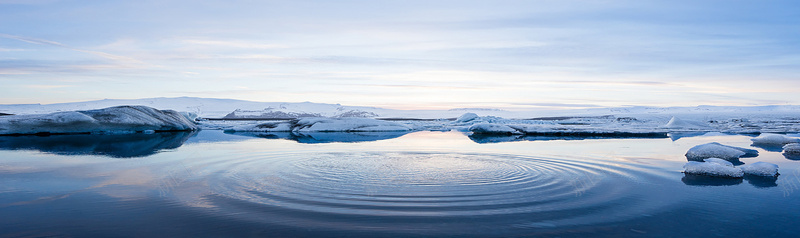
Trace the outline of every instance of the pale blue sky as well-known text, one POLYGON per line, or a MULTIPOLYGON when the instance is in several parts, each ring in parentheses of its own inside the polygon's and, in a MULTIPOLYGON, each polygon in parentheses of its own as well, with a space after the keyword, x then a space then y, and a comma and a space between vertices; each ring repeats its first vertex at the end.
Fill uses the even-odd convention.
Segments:
POLYGON ((561 1, 224 1, 110 1, 0 0, 0 104, 69 102, 100 99, 192 96, 290 102, 306 101, 408 109, 428 108, 489 107, 515 109, 641 105, 663 106, 800 104, 800 1, 561 1))

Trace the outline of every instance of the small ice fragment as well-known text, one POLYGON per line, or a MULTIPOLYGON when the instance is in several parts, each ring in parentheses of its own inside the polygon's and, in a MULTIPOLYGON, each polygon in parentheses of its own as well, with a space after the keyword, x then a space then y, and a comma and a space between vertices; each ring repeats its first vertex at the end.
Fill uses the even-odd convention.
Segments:
POLYGON ((730 166, 714 162, 704 162, 690 161, 684 165, 685 173, 690 174, 710 176, 719 177, 726 177, 739 178, 743 177, 744 173, 740 168, 730 166))
POLYGON ((783 151, 785 154, 800 155, 800 143, 790 143, 783 146, 783 151))
POLYGON ((749 175, 764 176, 773 176, 773 177, 778 175, 778 165, 770 163, 764 162, 754 162, 756 163, 743 165, 738 167, 745 173, 749 175))
POLYGON ((800 139, 794 138, 779 134, 764 133, 755 138, 751 139, 753 142, 753 144, 766 145, 783 145, 791 143, 800 143, 800 139))
POLYGON ((756 156, 758 151, 736 147, 723 145, 715 142, 711 142, 713 143, 709 143, 696 146, 689 149, 685 155, 688 160, 695 161, 700 161, 704 159, 711 158, 718 158, 730 161, 738 159, 743 156, 750 154, 751 156, 754 152, 756 156))
POLYGON ((468 122, 474 120, 478 118, 478 115, 474 113, 466 113, 460 116, 456 119, 456 122, 468 122))
POLYGON ((153 134, 156 132, 153 130, 145 130, 144 129, 143 134, 153 134))

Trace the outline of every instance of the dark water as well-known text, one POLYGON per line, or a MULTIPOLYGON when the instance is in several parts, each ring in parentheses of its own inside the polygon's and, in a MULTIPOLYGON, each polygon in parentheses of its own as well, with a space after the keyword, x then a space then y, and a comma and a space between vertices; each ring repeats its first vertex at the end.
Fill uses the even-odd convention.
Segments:
POLYGON ((405 135, 373 133, 345 134, 226 134, 220 131, 202 131, 198 133, 168 133, 96 136, 0 137, 0 237, 87 236, 118 237, 392 237, 427 236, 508 237, 534 236, 543 237, 796 237, 800 231, 800 162, 786 157, 774 149, 750 147, 748 135, 678 135, 668 138, 581 138, 533 137, 527 138, 469 137, 457 132, 419 132, 405 135), (779 178, 718 179, 681 174, 685 153, 691 146, 714 141, 729 145, 758 149, 761 156, 741 159, 743 163, 762 161, 780 164, 779 178))

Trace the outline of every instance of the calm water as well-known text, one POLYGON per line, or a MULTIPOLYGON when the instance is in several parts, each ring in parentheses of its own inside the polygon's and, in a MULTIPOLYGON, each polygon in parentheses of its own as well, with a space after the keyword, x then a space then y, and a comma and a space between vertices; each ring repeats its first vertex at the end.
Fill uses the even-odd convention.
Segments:
POLYGON ((100 136, 0 137, 0 237, 52 236, 195 237, 253 236, 284 237, 354 236, 359 237, 452 236, 504 237, 525 236, 583 237, 588 235, 610 237, 798 237, 800 230, 800 161, 785 157, 774 148, 758 148, 760 157, 741 159, 745 163, 761 161, 779 164, 781 175, 776 179, 749 177, 742 179, 712 179, 681 174, 685 151, 694 145, 711 142, 750 148, 749 136, 714 134, 667 138, 468 137, 459 132, 375 133, 349 134, 323 133, 300 136, 288 134, 226 134, 220 131, 202 131, 198 133, 168 133, 100 136))

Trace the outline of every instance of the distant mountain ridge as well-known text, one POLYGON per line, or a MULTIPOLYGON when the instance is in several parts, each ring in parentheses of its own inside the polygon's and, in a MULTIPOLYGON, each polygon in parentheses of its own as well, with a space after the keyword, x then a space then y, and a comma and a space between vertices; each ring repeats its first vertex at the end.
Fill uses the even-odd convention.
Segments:
POLYGON ((782 113, 800 113, 800 105, 735 106, 712 106, 704 105, 693 107, 662 107, 640 106, 581 109, 550 109, 515 111, 487 108, 456 108, 448 110, 400 110, 383 108, 307 102, 292 103, 288 102, 260 102, 230 99, 187 97, 170 98, 160 97, 158 98, 130 99, 109 99, 81 102, 49 104, 10 104, 0 105, 0 113, 21 115, 28 114, 40 114, 64 111, 73 111, 98 109, 124 105, 141 105, 164 110, 173 110, 181 112, 189 112, 205 118, 238 118, 261 117, 293 118, 310 116, 333 117, 371 117, 394 118, 425 118, 429 119, 448 118, 455 118, 465 113, 472 112, 484 116, 495 116, 509 118, 523 118, 565 116, 632 115, 636 114, 657 115, 691 114, 698 115, 713 113, 757 114, 782 113))

